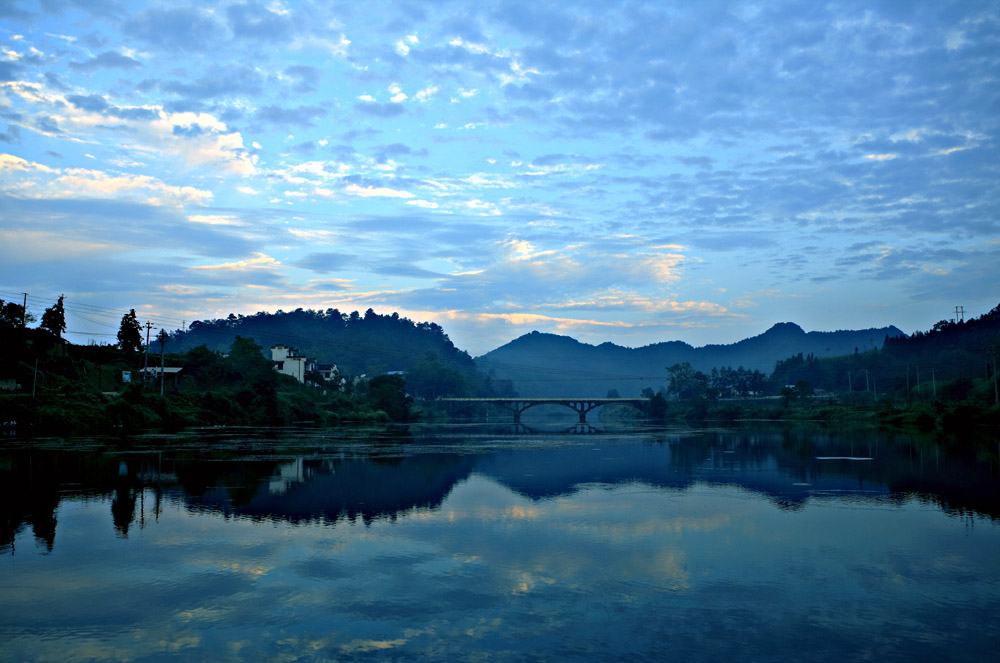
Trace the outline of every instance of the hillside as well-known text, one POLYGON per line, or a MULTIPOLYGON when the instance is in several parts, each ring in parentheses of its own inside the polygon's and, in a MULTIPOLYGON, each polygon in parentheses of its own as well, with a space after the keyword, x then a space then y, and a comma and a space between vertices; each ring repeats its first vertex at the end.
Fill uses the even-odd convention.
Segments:
POLYGON ((1000 348, 1000 305, 979 317, 957 322, 942 320, 926 332, 916 332, 912 336, 891 338, 878 350, 829 358, 793 356, 776 365, 772 381, 778 384, 794 384, 801 380, 809 382, 811 386, 832 392, 869 390, 873 393, 909 397, 942 397, 948 400, 963 400, 974 392, 975 381, 993 377, 997 352, 1000 348))
POLYGON ((656 390, 667 383, 667 366, 687 361, 695 369, 708 372, 715 367, 731 366, 771 373, 778 361, 799 353, 821 357, 844 355, 881 347, 885 339, 906 336, 895 326, 875 329, 822 332, 806 332, 793 322, 777 323, 764 333, 729 345, 708 345, 698 348, 678 340, 631 349, 606 342, 597 346, 582 343, 570 337, 534 332, 524 335, 476 359, 477 368, 499 379, 510 379, 521 396, 558 397, 583 395, 603 396, 613 388, 623 397, 637 396, 647 387, 656 390))
POLYGON ((259 313, 249 316, 231 315, 227 318, 193 322, 186 331, 177 331, 171 334, 167 347, 168 352, 179 353, 204 345, 210 350, 226 353, 237 336, 253 339, 266 350, 277 343, 292 346, 307 356, 321 363, 336 363, 344 376, 408 370, 432 353, 441 363, 466 373, 474 372, 475 368, 472 358, 467 353, 456 348, 440 326, 431 322, 415 323, 396 314, 380 315, 370 309, 362 316, 357 311, 345 315, 333 308, 324 312, 300 309, 291 312, 259 313))

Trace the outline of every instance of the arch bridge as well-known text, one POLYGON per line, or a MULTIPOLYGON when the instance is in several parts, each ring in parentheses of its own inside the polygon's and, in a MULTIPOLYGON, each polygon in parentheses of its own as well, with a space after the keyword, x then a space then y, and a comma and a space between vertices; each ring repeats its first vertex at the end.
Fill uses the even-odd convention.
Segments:
POLYGON ((603 405, 616 404, 628 405, 641 410, 643 405, 647 403, 649 399, 639 398, 439 398, 434 402, 471 405, 476 404, 492 404, 505 408, 513 414, 515 424, 520 422, 521 413, 530 408, 542 405, 559 405, 567 407, 578 413, 580 423, 587 423, 586 416, 589 412, 603 405))

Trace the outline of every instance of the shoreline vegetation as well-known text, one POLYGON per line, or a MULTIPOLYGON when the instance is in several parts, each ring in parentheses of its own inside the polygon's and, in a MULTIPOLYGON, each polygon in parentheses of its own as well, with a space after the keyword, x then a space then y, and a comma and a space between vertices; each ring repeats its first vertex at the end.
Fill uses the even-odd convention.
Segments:
MULTIPOLYGON (((439 397, 516 397, 512 384, 479 371, 468 354, 455 348, 439 326, 390 315, 302 311, 250 316, 259 325, 272 318, 285 323, 297 317, 349 340, 350 363, 342 363, 334 381, 313 371, 301 380, 279 373, 256 339, 236 335, 226 353, 200 345, 177 352, 166 352, 185 332, 150 342, 147 355, 134 337, 137 325, 134 312, 124 315, 117 345, 74 345, 62 339, 62 297, 36 329, 26 326, 32 319, 14 303, 0 309, 0 422, 3 435, 21 437, 84 434, 131 434, 146 430, 176 431, 188 427, 321 425, 446 419, 453 415, 434 401, 439 397)), ((976 320, 937 323, 930 331, 886 340, 881 348, 828 359, 798 354, 777 362, 771 375, 720 366, 705 374, 686 363, 664 367, 664 386, 643 390, 643 412, 609 409, 603 417, 608 420, 640 417, 655 422, 734 425, 752 421, 804 421, 843 425, 860 424, 926 431, 1000 430, 996 360, 1000 344, 1000 305, 976 320)), ((201 322, 202 329, 229 325, 228 335, 242 327, 232 315, 228 321, 201 322)), ((466 417, 479 417, 495 406, 483 405, 479 411, 460 413, 466 417)), ((490 411, 493 420, 507 411, 490 411)))

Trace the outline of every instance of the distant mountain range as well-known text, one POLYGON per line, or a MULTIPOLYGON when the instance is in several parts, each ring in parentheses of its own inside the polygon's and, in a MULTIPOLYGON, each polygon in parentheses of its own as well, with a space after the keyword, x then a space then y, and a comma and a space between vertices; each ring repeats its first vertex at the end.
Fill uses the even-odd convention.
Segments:
POLYGON ((646 386, 655 390, 667 383, 667 366, 687 361, 696 369, 708 373, 712 368, 727 366, 770 373, 778 361, 797 354, 831 357, 880 348, 886 337, 906 336, 894 326, 861 330, 846 330, 831 332, 806 332, 793 322, 777 323, 764 333, 729 345, 708 345, 698 348, 679 341, 664 342, 638 348, 627 348, 608 342, 596 346, 579 342, 571 337, 537 332, 526 334, 476 359, 478 369, 499 379, 510 379, 520 395, 526 397, 604 396, 612 388, 623 397, 639 396, 646 386))

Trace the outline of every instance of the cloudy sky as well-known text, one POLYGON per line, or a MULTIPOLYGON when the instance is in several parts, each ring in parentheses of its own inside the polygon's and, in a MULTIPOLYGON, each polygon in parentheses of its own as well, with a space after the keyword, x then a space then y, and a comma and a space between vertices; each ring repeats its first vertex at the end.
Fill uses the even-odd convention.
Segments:
POLYGON ((697 345, 733 342, 787 319, 813 331, 895 324, 908 333, 953 315, 956 305, 977 316, 1000 302, 1000 156, 1000 7, 994 2, 581 2, 226 1, 3 0, 0 14, 0 299, 20 301, 25 291, 36 315, 65 292, 72 341, 111 340, 127 309, 170 329, 195 319, 294 308, 389 311, 442 324, 458 346, 478 355, 534 329, 633 346, 678 339, 697 345))

